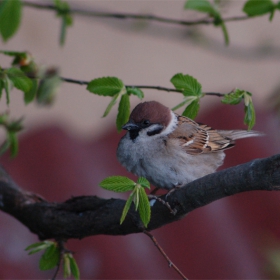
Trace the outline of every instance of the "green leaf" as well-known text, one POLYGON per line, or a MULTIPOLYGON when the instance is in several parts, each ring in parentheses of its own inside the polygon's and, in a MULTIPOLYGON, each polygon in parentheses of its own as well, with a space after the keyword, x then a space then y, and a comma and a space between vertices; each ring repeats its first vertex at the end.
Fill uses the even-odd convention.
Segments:
POLYGON ((248 130, 251 130, 255 124, 256 119, 255 112, 252 100, 250 97, 250 101, 249 99, 247 106, 246 103, 246 97, 249 95, 245 95, 244 99, 245 107, 245 113, 244 122, 247 126, 248 124, 248 130))
POLYGON ((20 25, 21 20, 22 8, 22 4, 20 0, 4 0, 0 2, 0 32, 4 41, 6 41, 16 33, 20 25))
POLYGON ((33 85, 32 80, 25 75, 24 72, 17 68, 11 67, 13 68, 9 68, 6 72, 8 76, 8 78, 12 81, 14 86, 18 89, 24 92, 26 92, 30 91, 33 85))
POLYGON ((100 183, 99 185, 103 188, 109 190, 117 192, 124 192, 128 191, 133 190, 136 183, 128 178, 123 176, 110 176, 112 177, 108 177, 101 182, 100 183))
POLYGON ((196 99, 187 106, 182 114, 182 115, 187 117, 193 119, 197 116, 199 109, 200 105, 199 104, 199 99, 196 99))
POLYGON ((0 83, 0 99, 1 99, 4 88, 4 82, 1 78, 0 83))
POLYGON ((12 88, 13 85, 12 81, 7 77, 9 76, 5 76, 3 80, 2 80, 4 84, 4 88, 6 93, 6 102, 8 106, 10 102, 10 92, 12 88))
MULTIPOLYGON (((0 51, 0 53, 1 53, 5 55, 14 57, 15 56, 19 56, 26 57, 27 53, 25 52, 8 51, 0 51)), ((1 3, 0 5, 1 7, 1 3)))
POLYGON ((63 255, 63 270, 64 278, 67 278, 71 276, 71 272, 70 263, 69 253, 67 253, 63 255))
POLYGON ((183 102, 180 103, 171 109, 174 111, 186 105, 187 106, 195 100, 197 99, 197 96, 186 96, 183 101, 183 102))
POLYGON ((76 261, 72 255, 72 254, 69 255, 70 265, 70 269, 72 274, 76 280, 79 280, 80 278, 80 274, 78 266, 76 261))
POLYGON ((120 221, 120 224, 122 224, 125 219, 126 216, 130 208, 131 204, 134 199, 135 192, 133 191, 130 195, 126 202, 126 203, 123 209, 120 221))
POLYGON ((139 191, 142 187, 140 185, 136 185, 134 189, 134 193, 133 200, 135 205, 135 209, 136 211, 138 210, 139 202, 139 191))
POLYGON ((105 77, 101 78, 98 78, 91 81, 89 83, 87 87, 87 90, 95 94, 105 96, 113 96, 119 93, 125 93, 126 91, 125 87, 122 81, 119 79, 115 77, 105 77))
POLYGON ((31 80, 32 82, 32 86, 30 90, 25 92, 24 93, 24 101, 26 105, 30 103, 35 99, 38 87, 38 80, 36 79, 31 80))
POLYGON ((40 242, 34 243, 25 248, 26 251, 29 251, 28 254, 29 255, 39 252, 39 251, 44 250, 52 244, 48 241, 42 241, 44 242, 40 242))
POLYGON ((60 258, 60 252, 56 244, 54 243, 49 246, 41 257, 40 259, 39 266, 40 270, 48 270, 53 268, 58 265, 60 258))
POLYGON ((103 115, 103 117, 106 117, 108 115, 112 108, 116 103, 119 96, 119 94, 115 94, 117 95, 114 95, 111 101, 108 105, 103 115))
POLYGON ((132 94, 136 96, 140 99, 143 99, 144 98, 144 94, 142 90, 136 87, 127 87, 126 90, 127 90, 127 94, 130 94, 128 95, 132 94))
POLYGON ((236 89, 234 91, 228 94, 224 95, 223 99, 221 101, 222 103, 227 104, 234 105, 239 104, 242 100, 245 92, 244 90, 236 89))
POLYGON ((170 81, 172 81, 171 82, 177 90, 181 90, 185 96, 199 96, 199 98, 202 94, 202 87, 201 85, 196 79, 189 75, 183 75, 182 73, 178 73, 173 76, 170 81))
POLYGON ((123 94, 120 101, 118 109, 118 113, 116 121, 116 124, 118 132, 119 132, 122 130, 122 126, 129 120, 130 110, 130 102, 128 94, 123 94))
POLYGON ((150 184, 148 180, 147 179, 143 177, 139 177, 137 181, 137 184, 141 185, 143 187, 150 189, 150 184))
POLYGON ((42 105, 49 105, 52 103, 59 88, 61 83, 61 80, 57 73, 56 72, 49 75, 48 74, 40 81, 39 86, 37 92, 36 99, 37 97, 37 102, 42 105))
POLYGON ((17 136, 15 132, 8 132, 8 136, 10 145, 11 157, 15 157, 18 153, 18 141, 17 136))
POLYGON ((150 220, 151 216, 151 208, 150 206, 148 197, 144 189, 145 188, 139 188, 139 211, 140 217, 145 227, 147 227, 148 224, 150 220))
POLYGON ((229 45, 229 37, 227 29, 225 24, 224 21, 220 21, 222 22, 219 24, 221 26, 223 33, 226 46, 227 45, 229 45))
POLYGON ((207 13, 212 16, 215 17, 216 17, 218 13, 214 6, 208 1, 206 0, 188 0, 185 4, 184 8, 187 9, 195 10, 199 12, 207 13))
POLYGON ((22 130, 23 127, 22 122, 23 118, 21 118, 19 119, 14 121, 10 121, 10 122, 5 124, 6 126, 7 131, 10 132, 17 132, 21 130, 22 130))
POLYGON ((250 17, 263 15, 267 13, 273 13, 274 10, 277 6, 270 0, 250 0, 246 2, 243 8, 243 11, 250 17))

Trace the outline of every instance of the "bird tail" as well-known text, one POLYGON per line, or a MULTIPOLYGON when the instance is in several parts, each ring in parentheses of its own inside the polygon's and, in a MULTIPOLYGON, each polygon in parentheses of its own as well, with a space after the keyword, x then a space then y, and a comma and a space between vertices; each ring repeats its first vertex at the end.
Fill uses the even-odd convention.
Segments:
POLYGON ((265 134, 261 132, 250 130, 252 131, 240 130, 218 130, 219 133, 223 136, 232 140, 240 139, 242 138, 253 137, 264 136, 265 134))

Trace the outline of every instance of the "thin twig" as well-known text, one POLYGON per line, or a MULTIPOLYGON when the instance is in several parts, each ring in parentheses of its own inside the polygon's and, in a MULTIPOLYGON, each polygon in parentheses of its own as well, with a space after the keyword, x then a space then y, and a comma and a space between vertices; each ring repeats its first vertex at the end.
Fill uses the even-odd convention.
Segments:
POLYGON ((177 272, 184 280, 188 280, 188 279, 179 269, 170 259, 159 244, 154 236, 148 231, 144 230, 144 232, 143 233, 147 235, 152 241, 154 244, 158 249, 167 261, 169 265, 169 267, 173 267, 177 272))
MULTIPOLYGON (((137 85, 126 85, 127 88, 135 88, 148 89, 152 89, 162 91, 173 92, 182 93, 182 90, 179 90, 171 88, 163 87, 159 86, 155 86, 137 85)), ((89 81, 79 80, 68 78, 60 77, 62 81, 66 82, 71 83, 82 85, 88 85, 89 83, 89 81)), ((221 93, 209 92, 205 92, 204 95, 215 96, 222 97, 228 93, 221 93)))
MULTIPOLYGON (((76 14, 85 16, 96 17, 108 18, 125 19, 145 20, 161 22, 165 23, 170 24, 182 25, 187 26, 203 24, 207 25, 215 23, 213 18, 209 18, 192 21, 189 21, 173 19, 152 15, 147 14, 145 15, 141 14, 121 13, 98 12, 94 11, 81 9, 77 8, 71 8, 70 10, 65 12, 72 14, 76 14)), ((54 5, 48 4, 34 3, 26 1, 23 1, 23 5, 28 7, 58 11, 58 8, 54 5)), ((234 17, 230 17, 222 19, 225 22, 245 20, 251 18, 247 16, 236 16, 234 17)))

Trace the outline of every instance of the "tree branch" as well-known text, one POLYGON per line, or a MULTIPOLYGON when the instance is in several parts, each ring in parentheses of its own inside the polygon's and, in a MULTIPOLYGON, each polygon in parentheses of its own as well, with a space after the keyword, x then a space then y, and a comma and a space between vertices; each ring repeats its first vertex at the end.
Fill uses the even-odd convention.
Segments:
MULTIPOLYGON (((147 89, 159 90, 160 91, 173 92, 182 93, 182 90, 175 89, 173 88, 169 88, 160 86, 156 86, 138 85, 126 85, 126 87, 134 88, 147 89)), ((89 83, 89 81, 79 80, 69 78, 61 77, 60 78, 61 80, 65 82, 77 84, 82 85, 88 85, 89 83)), ((223 96, 230 93, 232 92, 226 93, 207 92, 206 92, 202 94, 212 96, 224 97, 223 96)), ((34 78, 34 75, 29 75, 30 78, 34 78)))
MULTIPOLYGON (((103 234, 110 235, 123 235, 142 232, 145 230, 137 212, 132 209, 130 209, 124 223, 120 226, 120 219, 125 201, 120 199, 105 199, 94 196, 82 196, 72 198, 62 203, 55 203, 47 201, 37 195, 25 191, 19 188, 1 167, 0 172, 0 209, 16 218, 27 227, 41 239, 57 238, 56 239, 82 238, 87 236, 103 234)), ((178 210, 176 215, 171 214, 167 207, 156 200, 152 207, 152 213, 151 220, 147 229, 149 231, 183 218, 188 213, 198 208, 206 205, 214 201, 228 196, 247 191, 260 190, 272 191, 273 190, 280 191, 280 154, 268 158, 259 159, 218 172, 206 176, 194 181, 179 189, 171 193, 166 199, 172 208, 178 210)), ((165 200, 165 195, 160 197, 165 200)))
MULTIPOLYGON (((72 8, 68 11, 64 11, 67 13, 93 17, 111 18, 120 19, 125 19, 144 20, 160 22, 168 24, 181 25, 186 26, 199 25, 203 24, 205 25, 214 24, 215 19, 209 17, 204 19, 189 21, 173 19, 157 16, 149 14, 144 15, 142 14, 118 13, 100 12, 76 8, 72 8)), ((58 9, 55 5, 47 4, 36 3, 25 1, 23 1, 23 5, 29 7, 40 9, 44 9, 49 10, 58 11, 58 9)), ((245 16, 239 16, 224 18, 223 21, 226 22, 245 20, 249 19, 251 17, 245 16)))

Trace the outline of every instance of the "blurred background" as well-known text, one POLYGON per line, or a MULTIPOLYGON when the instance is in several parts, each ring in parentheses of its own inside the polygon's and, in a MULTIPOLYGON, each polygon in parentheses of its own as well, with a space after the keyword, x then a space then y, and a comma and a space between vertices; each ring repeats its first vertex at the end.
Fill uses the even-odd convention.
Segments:
MULTIPOLYGON (((240 140, 234 149, 227 151, 227 156, 223 169, 261 157, 267 157, 279 152, 279 116, 274 112, 279 98, 280 41, 279 32, 280 17, 277 12, 272 22, 265 16, 243 21, 234 21, 226 24, 230 38, 230 46, 225 46, 221 29, 210 26, 197 26, 189 27, 148 21, 98 18, 74 16, 74 25, 68 29, 65 46, 61 48, 58 43, 60 22, 53 11, 24 7, 22 23, 17 35, 6 43, 0 42, 0 50, 29 51, 40 65, 59 68, 61 76, 85 81, 104 76, 115 76, 123 80, 126 85, 149 85, 171 87, 170 78, 178 72, 191 75, 201 83, 204 92, 217 92, 226 93, 237 87, 252 92, 257 116, 257 124, 254 129, 266 132, 266 137, 240 140)), ((89 93, 85 86, 63 83, 53 106, 41 107, 34 104, 24 105, 22 93, 13 89, 9 109, 2 98, 0 105, 0 112, 9 110, 12 117, 24 117, 24 130, 20 136, 19 156, 12 160, 7 153, 0 161, 19 185, 26 190, 37 193, 51 201, 63 201, 77 195, 96 195, 107 198, 128 196, 111 193, 98 187, 98 183, 107 176, 124 175, 135 178, 121 167, 116 158, 116 148, 121 135, 116 132, 115 122, 117 108, 113 109, 107 118, 101 118, 110 99, 89 93)), ((255 279, 280 277, 280 193, 255 191, 240 194, 214 202, 189 214, 185 219, 156 230, 152 232, 173 262, 191 279, 255 279)), ((180 279, 146 236, 139 234, 124 236, 94 236, 79 240, 68 240, 67 247, 73 251, 79 265, 82 279, 180 279)), ((38 267, 40 254, 28 256, 24 249, 30 244, 38 241, 37 237, 11 216, 0 212, 0 279, 38 279, 51 278, 53 271, 41 272, 38 267)), ((121 1, 70 0, 71 7, 104 12, 151 14, 174 19, 193 20, 201 18, 205 15, 183 10, 185 1, 139 1, 135 0, 121 1)), ((221 105, 219 97, 204 97, 197 120, 219 129, 247 128, 243 125, 244 110, 242 105, 233 106, 221 105)), ((183 100, 181 94, 145 89, 145 101, 156 100, 171 108, 183 100)), ((243 15, 242 10, 245 1, 221 1, 224 17, 243 15)), ((9 67, 11 58, 1 55, 1 67, 9 67)), ((140 101, 135 97, 131 97, 133 107, 140 101)))

